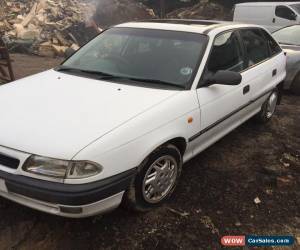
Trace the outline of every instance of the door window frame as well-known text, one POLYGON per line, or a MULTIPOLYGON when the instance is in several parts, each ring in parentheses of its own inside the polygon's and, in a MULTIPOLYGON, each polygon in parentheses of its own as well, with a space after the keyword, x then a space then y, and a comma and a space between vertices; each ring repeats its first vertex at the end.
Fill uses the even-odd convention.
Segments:
MULTIPOLYGON (((249 61, 247 50, 242 38, 241 31, 244 30, 255 30, 259 31, 260 34, 262 38, 266 38, 261 30, 263 29, 256 27, 250 27, 248 28, 243 28, 238 31, 240 35, 243 48, 244 48, 245 54, 244 52, 245 59, 248 63, 248 59, 249 61)), ((268 57, 263 60, 260 61, 252 65, 247 67, 243 70, 240 73, 244 72, 262 63, 263 63, 271 58, 271 53, 268 42, 266 44, 268 48, 268 57)))
MULTIPOLYGON (((205 67, 204 68, 198 84, 196 89, 198 89, 205 86, 203 86, 204 84, 203 80, 206 71, 207 69, 208 64, 211 57, 212 52, 214 47, 215 42, 218 37, 226 33, 233 32, 231 33, 236 33, 236 35, 238 39, 238 43, 240 47, 241 51, 241 55, 244 61, 244 68, 245 66, 245 52, 246 52, 239 32, 239 28, 235 28, 233 29, 229 29, 221 32, 215 35, 214 40, 213 38, 212 46, 211 46, 209 54, 205 63, 205 67)), ((244 71, 240 71, 239 73, 243 72, 244 71)))
MULTIPOLYGON (((205 66, 201 75, 200 79, 196 88, 197 89, 204 87, 205 87, 204 84, 203 80, 207 66, 208 63, 214 46, 213 46, 217 37, 225 33, 227 33, 231 31, 233 32, 237 32, 237 35, 239 43, 240 44, 245 65, 246 65, 247 58, 247 54, 245 46, 240 33, 241 30, 246 30, 250 29, 251 30, 255 29, 260 31, 262 37, 266 38, 266 37, 262 31, 263 29, 259 27, 241 27, 239 28, 229 29, 221 32, 216 35, 215 36, 212 43, 208 57, 205 63, 205 66)), ((241 74, 255 67, 268 61, 282 53, 283 52, 282 48, 277 54, 272 55, 271 50, 271 49, 268 42, 267 44, 268 48, 268 54, 269 54, 268 58, 248 67, 247 67, 243 70, 239 72, 241 74)))
MULTIPOLYGON (((283 52, 282 50, 276 54, 272 55, 270 45, 269 47, 269 43, 267 43, 268 49, 268 54, 269 54, 268 58, 265 59, 255 64, 248 67, 239 73, 243 73, 259 65, 268 61, 274 57, 277 56, 283 52)), ((254 29, 259 30, 259 31, 262 36, 262 37, 266 39, 266 37, 262 31, 264 29, 257 27, 244 27, 246 28, 241 28, 240 27, 239 32, 242 30, 248 30, 248 29, 252 30, 254 29)), ((245 52, 247 55, 245 46, 242 40, 242 44, 244 48, 245 52)))

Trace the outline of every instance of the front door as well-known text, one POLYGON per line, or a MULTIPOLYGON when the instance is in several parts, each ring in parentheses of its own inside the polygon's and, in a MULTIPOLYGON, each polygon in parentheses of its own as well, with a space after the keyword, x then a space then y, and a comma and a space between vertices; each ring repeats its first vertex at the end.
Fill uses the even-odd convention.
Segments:
MULTIPOLYGON (((200 105, 201 119, 199 133, 194 136, 190 140, 194 148, 194 154, 196 154, 208 147, 223 136, 239 125, 242 115, 242 107, 247 104, 250 99, 250 90, 247 81, 242 80, 241 84, 234 86, 222 85, 216 84, 209 86, 199 86, 197 93, 200 105)), ((237 31, 228 31, 217 36, 216 38, 202 78, 202 84, 206 82, 209 77, 220 70, 226 70, 238 72, 242 72, 245 67, 245 60, 239 37, 237 31)))

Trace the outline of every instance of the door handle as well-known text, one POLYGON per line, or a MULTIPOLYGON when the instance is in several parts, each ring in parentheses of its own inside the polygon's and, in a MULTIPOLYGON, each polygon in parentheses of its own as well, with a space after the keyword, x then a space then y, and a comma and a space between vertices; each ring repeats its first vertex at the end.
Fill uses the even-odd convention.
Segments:
POLYGON ((250 85, 248 85, 244 87, 243 90, 243 95, 247 94, 250 90, 250 85))
POLYGON ((277 74, 277 69, 274 69, 272 72, 272 77, 276 76, 277 74))
POLYGON ((274 24, 276 21, 276 19, 274 17, 272 21, 274 24))

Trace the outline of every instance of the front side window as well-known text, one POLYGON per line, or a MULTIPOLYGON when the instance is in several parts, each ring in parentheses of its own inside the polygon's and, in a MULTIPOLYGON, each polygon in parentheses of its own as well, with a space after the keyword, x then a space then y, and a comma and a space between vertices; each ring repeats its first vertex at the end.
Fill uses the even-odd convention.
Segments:
POLYGON ((275 11, 275 15, 278 17, 289 20, 296 20, 297 15, 289 8, 285 6, 277 6, 275 11))
POLYGON ((247 61, 246 64, 246 68, 250 67, 263 61, 269 58, 270 57, 268 44, 260 29, 243 29, 241 30, 240 31, 241 37, 245 48, 247 61))
POLYGON ((63 66, 86 72, 89 71, 93 73, 103 73, 112 76, 117 80, 125 79, 133 82, 136 84, 158 84, 169 83, 182 88, 188 88, 196 73, 208 40, 207 36, 196 33, 172 31, 137 28, 112 28, 104 32, 81 49, 63 64, 63 66))
POLYGON ((244 61, 240 44, 237 33, 233 31, 229 31, 218 36, 215 39, 207 65, 207 74, 214 73, 220 70, 226 70, 230 71, 239 72, 244 69, 244 61))

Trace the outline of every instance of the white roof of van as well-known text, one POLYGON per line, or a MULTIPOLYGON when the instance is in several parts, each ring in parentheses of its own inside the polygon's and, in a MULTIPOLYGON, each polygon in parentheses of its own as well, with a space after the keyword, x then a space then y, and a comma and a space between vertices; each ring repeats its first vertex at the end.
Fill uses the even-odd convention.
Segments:
POLYGON ((300 0, 299 2, 285 2, 281 1, 283 2, 251 2, 236 4, 236 6, 270 6, 285 5, 296 4, 300 4, 300 0))

